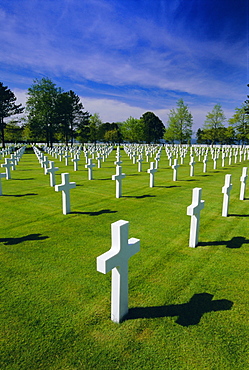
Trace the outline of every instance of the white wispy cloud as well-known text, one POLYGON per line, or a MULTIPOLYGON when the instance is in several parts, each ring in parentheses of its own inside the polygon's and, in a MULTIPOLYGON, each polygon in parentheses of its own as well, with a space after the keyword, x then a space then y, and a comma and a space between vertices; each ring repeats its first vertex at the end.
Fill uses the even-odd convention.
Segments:
MULTIPOLYGON (((143 11, 132 14, 125 5, 116 1, 92 0, 88 1, 66 0, 51 2, 42 2, 25 0, 21 3, 14 1, 13 11, 9 12, 7 7, 0 9, 0 19, 2 26, 0 37, 0 61, 8 70, 7 75, 10 76, 10 69, 14 68, 16 79, 22 80, 18 75, 18 68, 30 71, 27 81, 42 76, 59 79, 65 76, 72 79, 72 88, 83 86, 85 80, 94 81, 96 94, 103 96, 98 98, 86 97, 87 89, 78 90, 77 93, 87 99, 91 108, 96 103, 106 115, 105 105, 109 107, 109 115, 103 120, 112 121, 127 119, 126 113, 130 108, 130 115, 137 112, 161 108, 161 112, 166 112, 174 106, 178 96, 189 94, 191 106, 198 106, 201 98, 203 107, 219 100, 228 110, 230 105, 243 101, 246 96, 246 85, 242 88, 243 74, 246 70, 246 39, 231 40, 223 35, 213 39, 201 38, 188 31, 184 33, 185 25, 179 19, 174 27, 173 20, 182 3, 174 1, 166 3, 159 1, 165 22, 158 22, 149 14, 145 17, 143 11), (113 99, 114 92, 101 92, 103 84, 120 88, 117 100, 113 99), (147 97, 142 91, 139 103, 137 98, 131 105, 131 90, 148 89, 147 97), (163 95, 167 97, 167 110, 163 108, 164 100, 163 95), (158 90, 158 94, 154 93, 149 96, 150 89, 158 90), (207 103, 203 105, 203 99, 208 99, 207 103), (174 101, 172 95, 172 91, 176 95, 174 101), (112 112, 116 112, 116 118, 113 117, 112 112)), ((196 2, 190 0, 188 11, 196 2)), ((200 23, 196 21, 196 32, 200 23)), ((207 25, 203 24, 201 33, 207 25)))

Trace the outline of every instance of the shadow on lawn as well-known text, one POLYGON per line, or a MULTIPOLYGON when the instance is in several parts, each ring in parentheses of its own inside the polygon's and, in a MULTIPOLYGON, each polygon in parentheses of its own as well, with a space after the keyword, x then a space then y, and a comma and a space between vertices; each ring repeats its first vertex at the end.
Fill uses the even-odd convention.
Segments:
POLYGON ((99 211, 93 212, 80 212, 76 211, 74 212, 70 212, 70 214, 81 214, 93 216, 98 216, 102 214, 109 213, 117 213, 117 211, 112 211, 108 209, 104 209, 99 211))
POLYGON ((5 194, 2 196, 13 197, 19 197, 30 196, 39 195, 35 193, 26 193, 26 194, 12 195, 5 195, 5 194))
POLYGON ((228 217, 249 217, 249 214, 228 214, 228 217))
POLYGON ((134 196, 121 196, 124 198, 132 198, 141 199, 151 197, 157 197, 155 195, 151 195, 147 194, 148 195, 134 196))
POLYGON ((171 188, 182 187, 178 185, 179 186, 175 185, 167 186, 156 186, 158 185, 154 186, 154 187, 163 188, 171 188))
POLYGON ((205 313, 219 311, 229 310, 232 308, 233 302, 225 299, 212 301, 214 295, 207 293, 201 293, 199 294, 194 294, 188 303, 173 305, 164 306, 144 307, 131 308, 125 318, 127 320, 142 318, 150 318, 169 317, 178 316, 176 323, 182 326, 186 327, 192 325, 197 325, 200 321, 202 317, 205 313))
POLYGON ((32 180, 34 180, 34 178, 27 178, 23 179, 13 179, 15 182, 16 180, 19 181, 32 180))
POLYGON ((223 241, 205 242, 200 242, 198 243, 198 247, 201 246, 215 246, 224 245, 228 248, 235 249, 237 248, 241 248, 243 244, 249 244, 249 240, 244 237, 233 237, 231 240, 227 241, 223 241))
POLYGON ((49 238, 48 236, 41 236, 41 234, 30 234, 25 236, 17 238, 0 238, 0 242, 4 243, 6 245, 13 245, 21 243, 25 241, 34 240, 43 240, 49 238))

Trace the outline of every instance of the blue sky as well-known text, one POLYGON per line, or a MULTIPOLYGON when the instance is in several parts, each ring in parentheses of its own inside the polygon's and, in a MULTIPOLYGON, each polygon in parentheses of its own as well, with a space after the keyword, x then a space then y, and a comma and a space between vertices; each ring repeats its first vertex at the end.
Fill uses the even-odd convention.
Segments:
POLYGON ((27 90, 35 79, 49 78, 65 91, 72 90, 81 97, 85 109, 92 113, 98 112, 103 121, 122 121, 131 116, 138 118, 147 111, 153 111, 166 124, 170 109, 175 108, 177 100, 183 98, 194 118, 194 130, 203 125, 206 115, 216 103, 220 103, 228 119, 232 116, 235 108, 240 106, 249 94, 248 53, 248 0, 78 0, 0 0, 0 81, 14 91, 19 101, 25 104, 27 90))

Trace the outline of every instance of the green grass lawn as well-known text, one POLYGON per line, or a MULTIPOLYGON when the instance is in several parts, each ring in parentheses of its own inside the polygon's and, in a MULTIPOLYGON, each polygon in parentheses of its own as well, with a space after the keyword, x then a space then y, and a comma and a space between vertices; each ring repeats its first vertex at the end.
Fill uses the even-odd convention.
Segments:
POLYGON ((77 185, 71 192, 71 215, 62 215, 62 195, 49 186, 49 175, 45 175, 31 147, 25 153, 9 180, 2 179, 3 194, 0 198, 1 210, 0 237, 1 263, 1 326, 0 369, 7 370, 41 369, 46 370, 104 369, 175 369, 213 369, 249 369, 249 268, 249 234, 248 230, 249 204, 249 189, 243 202, 239 200, 240 178, 243 166, 248 166, 248 160, 222 168, 220 158, 215 171, 210 156, 205 175, 202 171, 203 164, 196 159, 195 176, 189 177, 189 156, 178 170, 178 182, 172 182, 172 170, 163 149, 158 171, 155 175, 155 188, 149 188, 148 162, 143 161, 143 172, 138 173, 137 168, 121 149, 122 167, 126 177, 123 181, 123 198, 115 199, 115 181, 110 180, 115 171, 115 149, 102 165, 102 169, 94 168, 94 180, 88 181, 83 154, 79 163, 79 171, 74 172, 71 162, 69 167, 49 156, 60 169, 56 175, 57 184, 61 183, 60 173, 70 172, 70 181, 75 181, 77 185), (104 275, 96 271, 96 257, 110 249, 111 243, 111 223, 121 219, 129 221, 129 237, 140 238, 140 251, 129 260, 129 314, 127 320, 118 325, 110 320, 111 273, 104 275), (188 247, 190 217, 186 215, 186 210, 192 199, 193 187, 201 187, 205 206, 201 213, 199 245, 196 249, 188 247), (221 217, 223 195, 221 191, 227 173, 232 174, 233 187, 230 200, 229 217, 221 217))

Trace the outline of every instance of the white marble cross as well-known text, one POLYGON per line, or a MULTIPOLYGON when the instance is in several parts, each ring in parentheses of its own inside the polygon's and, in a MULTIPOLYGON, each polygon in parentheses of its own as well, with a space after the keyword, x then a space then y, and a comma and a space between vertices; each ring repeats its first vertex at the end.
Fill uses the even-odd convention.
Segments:
POLYGON ((62 202, 63 214, 67 214, 70 213, 70 189, 77 187, 75 182, 69 182, 69 173, 63 173, 61 174, 62 182, 60 185, 55 185, 55 191, 62 191, 62 202))
POLYGON ((67 151, 66 151, 64 155, 65 161, 65 165, 68 166, 68 158, 70 158, 70 156, 67 151))
POLYGON ((12 170, 15 170, 16 169, 15 165, 18 164, 16 162, 16 158, 14 154, 11 154, 12 168, 12 170))
POLYGON ((70 160, 74 163, 74 171, 78 171, 78 163, 80 160, 79 155, 77 154, 75 154, 73 159, 70 160))
POLYGON ((190 165, 190 175, 191 177, 194 176, 194 166, 196 162, 195 163, 194 158, 192 155, 191 158, 189 165, 190 165))
POLYGON ((56 185, 55 174, 55 172, 59 170, 59 168, 58 167, 54 167, 54 161, 49 161, 50 167, 45 169, 45 174, 49 174, 50 176, 50 186, 53 187, 56 185))
POLYGON ((118 166, 122 164, 123 163, 121 159, 121 155, 116 155, 116 161, 113 163, 117 166, 118 166))
POLYGON ((95 165, 96 164, 92 163, 92 158, 89 158, 88 160, 88 164, 84 165, 86 166, 84 167, 88 169, 88 180, 93 180, 93 170, 92 170, 95 165))
POLYGON ((200 217, 200 212, 204 207, 204 202, 205 201, 201 200, 202 188, 195 188, 193 189, 192 198, 192 203, 191 205, 187 207, 187 215, 191 216, 190 234, 189 241, 189 247, 195 248, 198 244, 199 231, 200 217))
POLYGON ((217 167, 217 158, 215 155, 213 158, 213 169, 216 169, 217 167))
POLYGON ((203 173, 206 173, 207 167, 207 165, 208 159, 206 154, 203 160, 203 173))
POLYGON ((98 164, 98 168, 101 168, 101 162, 103 158, 102 159, 101 153, 98 152, 96 158, 98 164))
POLYGON ((138 172, 142 172, 142 165, 143 159, 141 154, 140 153, 138 160, 137 159, 138 165, 138 172))
POLYGON ((223 217, 227 217, 228 215, 229 202, 231 189, 232 189, 231 178, 231 174, 227 174, 225 177, 225 184, 222 188, 222 193, 224 194, 223 199, 222 215, 223 217))
POLYGON ((159 168, 160 154, 156 154, 156 157, 154 158, 155 160, 155 168, 158 169, 159 168))
POLYGON ((178 159, 174 159, 174 165, 172 165, 173 173, 173 181, 177 181, 178 168, 180 165, 178 163, 178 159))
POLYGON ((2 166, 1 167, 5 168, 6 172, 6 178, 7 180, 11 179, 11 174, 12 160, 9 158, 5 158, 5 163, 0 165, 2 166))
POLYGON ((1 178, 6 178, 6 173, 0 173, 0 197, 2 194, 2 187, 1 178))
POLYGON ((46 171, 48 167, 50 161, 49 161, 47 156, 44 156, 43 158, 43 162, 44 174, 46 174, 46 171))
POLYGON ((135 238, 128 239, 128 231, 129 221, 120 220, 111 224, 112 236, 112 245, 110 250, 103 254, 97 257, 97 271, 105 274, 112 270, 112 281, 111 304, 111 320, 119 324, 128 312, 128 259, 140 250, 140 240, 135 238))
POLYGON ((247 167, 243 167, 242 174, 242 176, 240 178, 241 185, 240 190, 240 200, 244 200, 245 197, 246 183, 248 175, 247 174, 247 167))
POLYGON ((112 175, 112 180, 116 180, 116 198, 118 198, 122 197, 122 179, 125 178, 125 174, 123 173, 122 172, 122 167, 120 166, 116 166, 116 174, 114 175, 112 175))
POLYGON ((149 172, 150 176, 150 187, 154 187, 154 173, 157 172, 157 168, 156 170, 154 162, 150 162, 150 167, 147 171, 148 174, 149 172))

